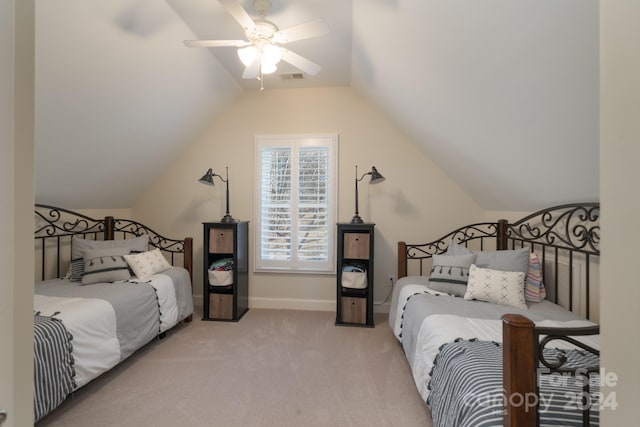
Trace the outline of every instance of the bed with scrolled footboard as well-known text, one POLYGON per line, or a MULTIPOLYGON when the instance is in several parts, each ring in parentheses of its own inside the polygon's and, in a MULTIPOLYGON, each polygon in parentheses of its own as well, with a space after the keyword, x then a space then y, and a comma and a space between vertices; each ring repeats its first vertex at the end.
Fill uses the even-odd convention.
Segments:
POLYGON ((110 217, 97 219, 65 209, 46 205, 35 205, 35 220, 36 281, 34 291, 34 368, 35 380, 34 419, 38 421, 58 406, 74 391, 115 366, 155 338, 163 338, 167 331, 179 324, 191 321, 193 312, 192 285, 192 238, 170 239, 135 221, 110 217))
POLYGON ((596 202, 557 206, 534 213, 514 222, 503 220, 468 225, 457 229, 434 241, 424 244, 398 242, 398 280, 393 292, 389 318, 390 326, 403 347, 418 390, 431 412, 434 426, 514 426, 521 427, 555 425, 572 426, 597 425, 600 406, 614 403, 615 396, 603 397, 599 392, 599 281, 599 206, 596 202))

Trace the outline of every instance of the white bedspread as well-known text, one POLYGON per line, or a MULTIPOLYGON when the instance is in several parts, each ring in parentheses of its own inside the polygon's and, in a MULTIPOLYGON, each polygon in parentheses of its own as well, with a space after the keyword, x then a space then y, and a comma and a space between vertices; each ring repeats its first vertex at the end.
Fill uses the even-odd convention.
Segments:
POLYGON ((401 336, 402 314, 404 310, 404 307, 411 296, 418 293, 426 293, 434 295, 446 295, 444 293, 430 289, 423 285, 417 284, 410 284, 403 287, 398 294, 396 312, 398 314, 395 318, 395 321, 393 329, 394 334, 399 341, 401 341, 401 336))
POLYGON ((72 341, 75 373, 76 388, 81 387, 105 371, 116 365, 120 361, 121 355, 119 342, 116 335, 116 318, 114 308, 107 302, 100 299, 54 297, 39 295, 34 295, 34 310, 39 311, 42 315, 49 316, 58 313, 55 317, 61 319, 67 330, 73 337, 72 341))
MULTIPOLYGON (((55 312, 57 318, 61 319, 66 329, 73 337, 72 342, 75 373, 76 388, 80 388, 104 372, 114 367, 126 356, 118 338, 118 326, 116 312, 113 306, 107 300, 96 298, 64 297, 49 296, 34 294, 34 311, 39 312, 45 316, 52 316, 55 312)), ((180 319, 175 286, 171 277, 165 274, 156 274, 143 283, 153 286, 157 297, 159 318, 159 330, 151 331, 150 339, 157 333, 166 331, 176 325, 180 319)), ((124 284, 130 286, 141 286, 136 283, 124 284)))

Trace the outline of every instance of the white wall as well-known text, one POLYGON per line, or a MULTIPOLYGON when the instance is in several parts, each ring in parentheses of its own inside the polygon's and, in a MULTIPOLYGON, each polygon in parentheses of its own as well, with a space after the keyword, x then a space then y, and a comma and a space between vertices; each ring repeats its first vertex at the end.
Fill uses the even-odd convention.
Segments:
POLYGON ((33 42, 34 38, 34 1, 0 0, 0 146, 2 154, 0 158, 0 270, 4 273, 0 284, 0 410, 7 410, 8 418, 4 426, 24 426, 33 424, 33 335, 32 331, 33 257, 33 218, 32 214, 34 198, 33 184, 34 74, 33 42))
MULTIPOLYGON (((211 125, 144 195, 132 209, 135 219, 177 236, 194 236, 195 293, 201 293, 202 243, 202 221, 221 220, 224 213, 224 186, 207 187, 196 182, 210 166, 221 173, 229 165, 231 214, 237 219, 253 220, 254 156, 254 135, 262 134, 339 133, 339 221, 349 221, 354 214, 354 168, 356 164, 364 171, 374 164, 386 178, 385 182, 374 186, 360 185, 360 213, 364 220, 376 223, 375 246, 375 301, 382 301, 390 288, 387 276, 396 273, 396 255, 397 241, 423 242, 436 238, 451 228, 481 218, 482 210, 399 129, 355 91, 349 87, 285 90, 259 92, 247 91, 211 125)), ((261 273, 250 276, 250 307, 275 307, 335 309, 335 276, 276 274, 261 273)), ((250 224, 250 240, 256 232, 250 224)))
POLYGON ((638 424, 638 403, 640 399, 640 371, 638 363, 638 353, 640 349, 640 290, 637 272, 637 250, 640 233, 638 225, 638 213, 640 209, 640 195, 637 184, 640 180, 638 164, 640 157, 640 58, 638 54, 638 42, 640 38, 640 3, 635 0, 609 0, 600 2, 601 44, 601 134, 600 153, 602 220, 602 253, 601 278, 603 290, 601 298, 602 342, 603 346, 601 366, 618 377, 617 385, 604 389, 605 396, 611 392, 616 393, 618 407, 614 410, 607 410, 601 416, 601 426, 629 426, 638 424))
POLYGON ((516 221, 530 214, 532 212, 512 211, 484 211, 483 216, 483 220, 490 222, 496 221, 501 219, 505 219, 511 222, 516 221))
POLYGON ((120 208, 118 209, 75 209, 74 211, 90 217, 96 219, 101 219, 107 216, 111 216, 115 218, 119 218, 132 219, 132 208, 120 208))
MULTIPOLYGON (((13 121, 14 113, 13 95, 14 73, 13 41, 14 21, 13 17, 14 0, 0 0, 0 150, 2 154, 0 158, 0 221, 0 268, 4 273, 4 280, 0 281, 0 342, 13 342, 14 290, 13 284, 15 275, 13 261, 13 181, 14 125, 13 121)), ((0 409, 12 414, 14 410, 15 401, 13 395, 14 379, 13 375, 14 355, 11 346, 1 345, 0 352, 0 409)))

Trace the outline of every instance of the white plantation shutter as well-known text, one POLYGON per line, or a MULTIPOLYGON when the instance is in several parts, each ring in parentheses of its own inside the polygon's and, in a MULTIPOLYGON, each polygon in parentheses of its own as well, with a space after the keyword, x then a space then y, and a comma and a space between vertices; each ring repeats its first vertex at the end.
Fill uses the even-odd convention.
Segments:
POLYGON ((337 135, 306 135, 302 136, 260 136, 256 138, 256 155, 258 170, 256 181, 256 217, 257 231, 255 265, 257 271, 334 272, 334 226, 336 221, 337 201, 337 135))
POLYGON ((262 258, 270 260, 291 260, 292 229, 291 224, 292 208, 291 185, 291 149, 267 148, 262 151, 262 177, 260 189, 261 197, 261 207, 260 211, 262 226, 260 232, 260 241, 262 258))
POLYGON ((327 261, 330 235, 334 231, 328 227, 328 186, 327 177, 329 168, 328 161, 328 147, 306 147, 299 150, 298 191, 298 219, 297 228, 299 261, 327 261))

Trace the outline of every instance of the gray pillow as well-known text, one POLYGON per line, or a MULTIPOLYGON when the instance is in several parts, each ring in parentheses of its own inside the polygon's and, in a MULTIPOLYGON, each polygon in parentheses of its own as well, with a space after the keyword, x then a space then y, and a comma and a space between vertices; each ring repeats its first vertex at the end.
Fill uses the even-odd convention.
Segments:
POLYGON ((451 241, 447 250, 448 255, 478 254, 475 263, 478 267, 488 269, 503 271, 522 272, 527 275, 529 268, 529 256, 531 249, 527 246, 520 249, 511 250, 489 251, 480 251, 476 252, 456 243, 451 241))
POLYGON ((103 249, 86 249, 84 252, 84 272, 82 276, 82 285, 98 283, 106 283, 121 280, 126 280, 131 278, 128 265, 123 256, 130 253, 129 248, 105 248, 103 249))
POLYGON ((478 253, 472 250, 471 250, 464 246, 454 242, 452 238, 447 248, 446 254, 449 255, 466 255, 476 253, 478 253))
POLYGON ((74 281, 80 281, 84 271, 84 251, 90 249, 125 248, 129 249, 129 253, 139 253, 148 251, 148 236, 146 234, 135 238, 120 240, 95 240, 87 239, 77 236, 73 237, 72 242, 72 248, 69 280, 74 281))
POLYGON ((429 280, 429 288, 441 292, 461 297, 465 294, 468 280, 469 268, 476 260, 476 254, 469 254, 465 255, 433 255, 433 264, 429 280))
POLYGON ((529 266, 529 259, 530 247, 522 247, 524 248, 513 250, 507 250, 484 252, 478 252, 475 263, 478 267, 488 269, 513 272, 523 272, 525 276, 527 275, 529 266))

